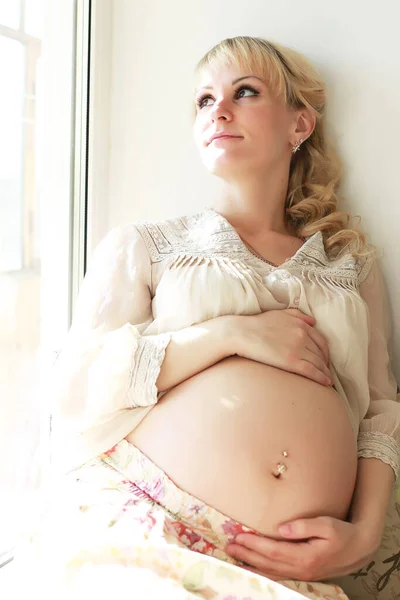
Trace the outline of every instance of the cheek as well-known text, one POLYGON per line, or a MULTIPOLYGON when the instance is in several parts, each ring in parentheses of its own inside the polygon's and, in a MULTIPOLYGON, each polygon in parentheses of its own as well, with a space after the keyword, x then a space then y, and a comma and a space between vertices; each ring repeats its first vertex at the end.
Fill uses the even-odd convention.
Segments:
POLYGON ((277 114, 275 111, 264 111, 262 114, 258 115, 254 121, 254 133, 257 137, 257 144, 260 155, 271 157, 272 155, 279 156, 284 152, 287 144, 287 133, 288 131, 286 123, 282 118, 282 115, 277 114))
POLYGON ((287 126, 287 116, 284 108, 272 102, 266 102, 255 106, 254 106, 250 116, 252 120, 256 122, 256 126, 260 127, 264 130, 271 131, 271 133, 276 132, 287 126))
POLYGON ((204 133, 204 128, 205 130, 204 124, 201 120, 200 118, 196 118, 192 129, 194 142, 200 151, 203 145, 204 133))
POLYGON ((256 131, 260 137, 263 137, 269 139, 278 137, 282 134, 283 128, 281 117, 275 113, 271 111, 260 111, 260 114, 254 116, 254 121, 253 123, 254 131, 256 131))

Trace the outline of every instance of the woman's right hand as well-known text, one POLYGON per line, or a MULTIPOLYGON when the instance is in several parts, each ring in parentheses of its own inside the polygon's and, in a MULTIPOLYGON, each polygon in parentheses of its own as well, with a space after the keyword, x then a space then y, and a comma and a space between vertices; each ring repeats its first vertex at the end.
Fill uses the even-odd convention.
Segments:
POLYGON ((315 318, 307 315, 297 309, 280 309, 267 311, 257 315, 235 317, 235 347, 237 355, 307 377, 323 385, 332 385, 332 378, 329 368, 329 349, 326 339, 314 326, 316 322, 315 318))

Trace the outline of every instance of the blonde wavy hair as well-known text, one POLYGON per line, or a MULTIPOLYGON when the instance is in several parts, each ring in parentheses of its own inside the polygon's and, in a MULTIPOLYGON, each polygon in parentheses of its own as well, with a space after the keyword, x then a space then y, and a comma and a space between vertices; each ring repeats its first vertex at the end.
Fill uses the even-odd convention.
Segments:
POLYGON ((280 44, 256 37, 241 36, 225 39, 208 51, 195 67, 195 79, 212 66, 235 64, 261 76, 277 99, 283 102, 287 108, 298 109, 304 107, 312 111, 316 118, 315 128, 310 137, 302 143, 299 151, 294 154, 291 161, 285 210, 287 219, 298 236, 306 238, 320 231, 323 235, 325 248, 329 258, 336 258, 348 250, 357 258, 365 257, 374 253, 374 249, 366 240, 366 235, 359 229, 360 217, 354 217, 349 213, 337 210, 340 197, 338 191, 342 174, 342 165, 331 141, 327 139, 325 128, 326 95, 323 81, 311 62, 299 52, 280 44), (358 218, 358 224, 352 225, 353 218, 358 218))

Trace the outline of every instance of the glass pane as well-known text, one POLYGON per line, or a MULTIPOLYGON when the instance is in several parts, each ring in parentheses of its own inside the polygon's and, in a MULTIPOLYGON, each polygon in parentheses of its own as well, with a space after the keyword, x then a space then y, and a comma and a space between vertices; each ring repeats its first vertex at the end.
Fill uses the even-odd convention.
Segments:
POLYGON ((20 25, 20 0, 0 0, 0 24, 14 29, 19 29, 20 25))
POLYGON ((0 72, 3 92, 0 96, 0 403, 0 482, 0 555, 12 545, 31 505, 31 500, 42 481, 48 461, 49 403, 44 391, 54 354, 59 348, 68 327, 68 306, 71 204, 71 189, 73 58, 74 25, 72 3, 62 3, 46 0, 37 21, 42 23, 45 10, 46 24, 42 39, 23 40, 25 44, 0 35, 0 72))
POLYGON ((24 85, 24 71, 25 67, 24 54, 24 48, 20 42, 0 36, 0 79, 3 83, 3 92, 0 96, 0 165, 0 272, 15 270, 22 268, 22 219, 21 208, 22 200, 21 196, 22 184, 22 153, 24 85))
MULTIPOLYGON (((25 448, 18 444, 18 436, 31 417, 23 399, 30 377, 33 391, 36 384, 35 364, 33 360, 34 347, 38 340, 38 333, 33 321, 37 319, 38 285, 37 275, 33 276, 23 272, 23 227, 24 133, 25 49, 21 42, 0 36, 0 74, 4 92, 0 97, 0 127, 2 134, 0 141, 0 347, 0 451, 3 456, 7 453, 12 460, 0 460, 0 498, 1 504, 0 527, 4 518, 2 514, 8 503, 12 503, 11 491, 16 490, 21 479, 27 478, 25 448), (23 311, 23 301, 28 295, 32 303, 32 314, 23 311)), ((0 537, 3 544, 9 539, 4 525, 0 537)))
POLYGON ((44 3, 43 0, 25 0, 25 32, 30 35, 35 37, 42 38, 43 34, 43 7, 44 3))

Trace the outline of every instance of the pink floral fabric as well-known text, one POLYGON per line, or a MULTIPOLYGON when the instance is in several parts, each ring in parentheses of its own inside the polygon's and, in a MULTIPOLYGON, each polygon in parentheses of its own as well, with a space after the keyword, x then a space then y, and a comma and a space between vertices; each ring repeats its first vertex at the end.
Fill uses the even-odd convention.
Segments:
POLYGON ((253 530, 233 520, 177 487, 163 471, 134 446, 123 440, 98 458, 122 475, 118 485, 121 491, 129 490, 131 503, 139 504, 146 500, 149 506, 148 521, 149 532, 154 525, 151 507, 162 507, 164 511, 164 533, 167 539, 174 539, 192 550, 208 555, 213 556, 234 564, 239 563, 224 552, 226 545, 234 540, 235 536, 243 532, 258 533, 253 530))
POLYGON ((276 582, 251 572, 224 552, 224 548, 238 533, 252 531, 178 488, 159 467, 125 439, 113 448, 70 473, 52 489, 43 520, 16 560, 23 563, 24 578, 19 581, 18 597, 22 597, 20 586, 25 583, 32 597, 37 585, 42 597, 73 598, 77 600, 92 597, 108 599, 119 594, 141 600, 267 600, 299 600, 304 599, 349 600, 341 588, 333 584, 293 581, 276 582))

